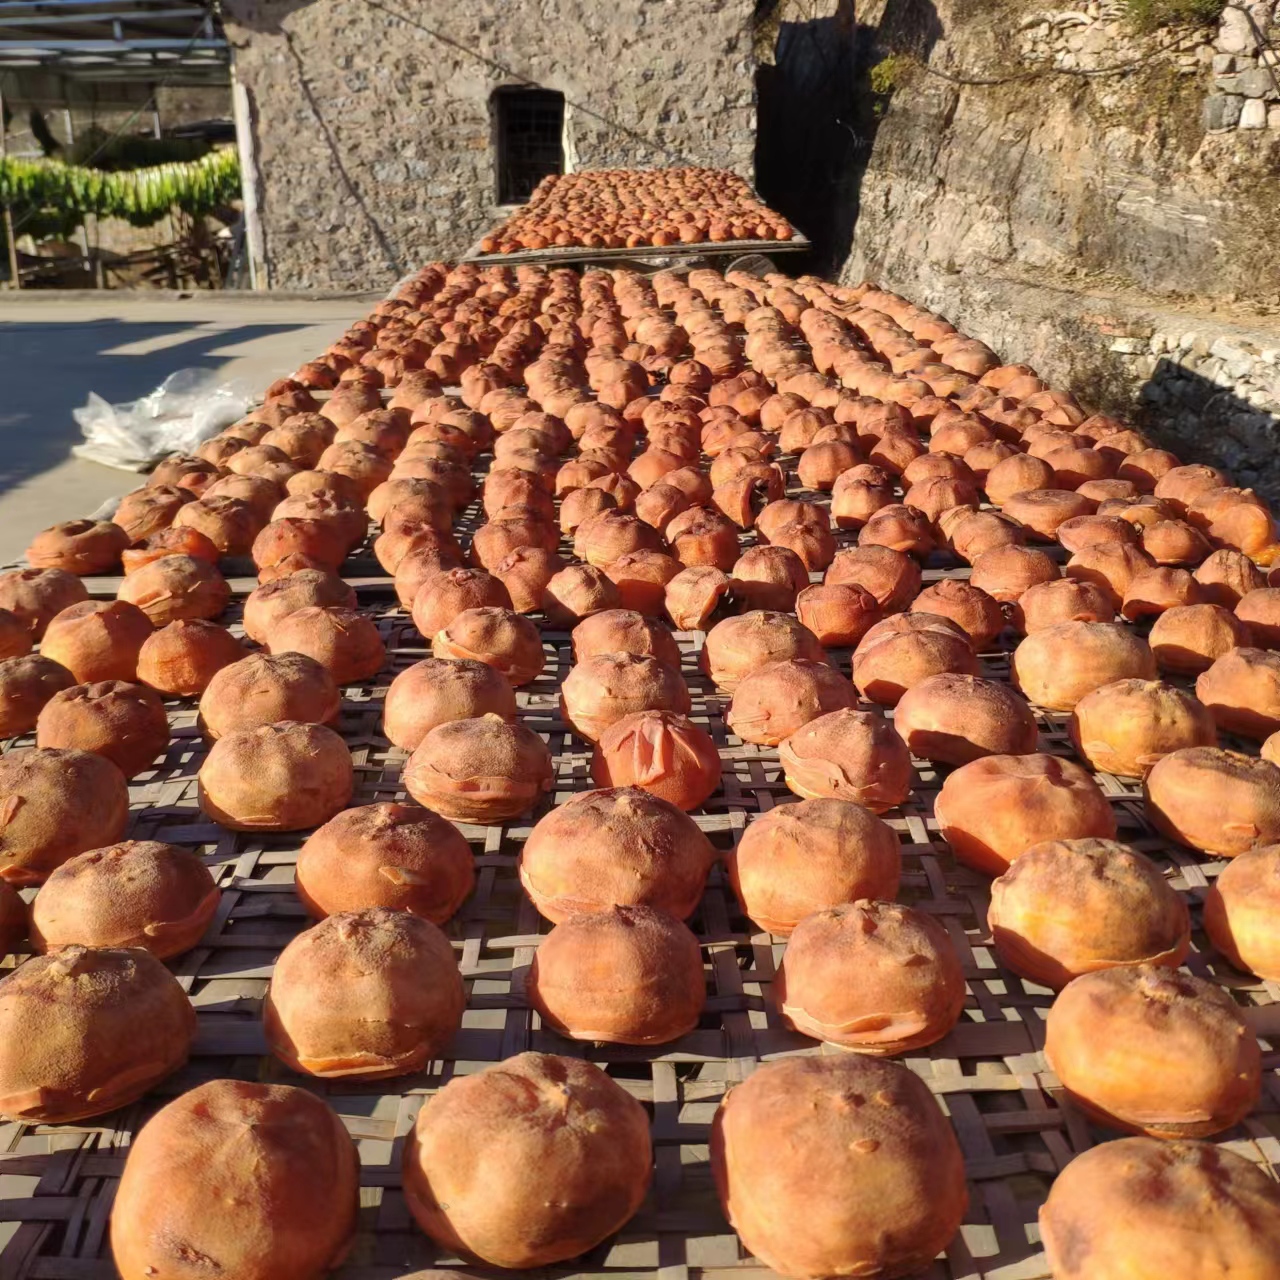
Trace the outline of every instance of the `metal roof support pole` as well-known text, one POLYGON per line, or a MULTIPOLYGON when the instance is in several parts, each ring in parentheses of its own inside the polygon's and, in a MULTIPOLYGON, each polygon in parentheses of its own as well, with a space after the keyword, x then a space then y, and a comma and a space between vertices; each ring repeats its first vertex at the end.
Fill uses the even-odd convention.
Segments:
MULTIPOLYGON (((10 205, 6 202, 3 206, 3 222, 7 243, 12 288, 21 290, 21 284, 13 219, 10 205)), ((7 131, 4 125, 3 87, 0 87, 0 163, 7 157, 7 131)))
POLYGON ((256 157, 256 144, 252 106, 247 89, 237 77, 233 50, 230 68, 234 119, 242 180, 244 239, 248 261, 250 288, 255 291, 270 289, 270 277, 265 255, 265 245, 259 203, 259 176, 256 157))

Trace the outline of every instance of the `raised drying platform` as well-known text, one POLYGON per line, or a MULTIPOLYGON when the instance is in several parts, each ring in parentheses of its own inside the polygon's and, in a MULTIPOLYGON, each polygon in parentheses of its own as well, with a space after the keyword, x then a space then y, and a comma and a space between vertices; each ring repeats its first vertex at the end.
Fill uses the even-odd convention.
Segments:
MULTIPOLYGON (((555 785, 535 814, 510 824, 461 827, 476 855, 477 889, 447 927, 469 994, 461 1031, 446 1056, 416 1075, 380 1082, 325 1082, 296 1075, 266 1052, 260 1009, 278 953, 309 923, 291 882, 303 834, 232 833, 205 818, 197 804, 197 773, 208 751, 190 702, 170 701, 172 743, 161 764, 130 783, 133 838, 170 840, 199 852, 224 891, 219 913, 197 948, 170 963, 198 1011, 198 1033, 190 1063, 135 1105, 79 1125, 0 1124, 0 1280, 114 1280, 106 1226, 131 1138, 160 1105, 205 1080, 228 1077, 303 1085, 328 1098, 357 1141, 363 1166, 358 1239, 335 1280, 400 1280, 417 1271, 457 1265, 413 1224, 400 1186, 402 1144, 425 1097, 449 1080, 529 1049, 583 1057, 601 1066, 651 1111, 656 1167, 652 1190, 640 1212, 616 1237, 570 1265, 539 1271, 543 1278, 593 1276, 619 1280, 720 1280, 772 1274, 744 1252, 720 1210, 709 1169, 709 1124, 724 1093, 763 1061, 786 1055, 842 1052, 785 1029, 769 996, 783 945, 741 915, 722 867, 716 867, 691 925, 704 949, 709 1000, 698 1028, 671 1044, 650 1048, 581 1044, 541 1026, 523 987, 536 947, 549 930, 518 883, 515 860, 539 815, 590 787, 590 747, 570 731, 559 713, 559 688, 572 663, 568 634, 545 629, 545 671, 517 693, 520 718, 548 741, 555 761, 555 785)), ((911 797, 884 817, 897 834, 904 863, 899 899, 937 917, 958 949, 969 989, 963 1019, 943 1041, 900 1059, 927 1083, 949 1115, 965 1157, 972 1198, 962 1232, 920 1280, 1048 1280, 1036 1218, 1055 1175, 1079 1152, 1115 1134, 1097 1129, 1067 1100, 1043 1057, 1044 1019, 1054 995, 1001 966, 986 925, 990 880, 955 863, 932 816, 945 771, 917 760, 911 797)), ((1200 901, 1224 865, 1168 843, 1146 820, 1139 784, 1100 773, 1096 777, 1117 815, 1118 836, 1157 860, 1193 909, 1193 949, 1185 967, 1231 991, 1264 1041, 1262 1100, 1244 1122, 1213 1140, 1280 1176, 1280 986, 1233 971, 1213 949, 1201 927, 1200 901)), ((367 547, 348 560, 342 571, 387 643, 387 663, 374 681, 346 688, 339 728, 354 757, 357 805, 407 798, 400 778, 406 757, 381 735, 382 702, 393 676, 430 653, 367 547)), ((721 758, 722 785, 694 817, 720 851, 731 848, 753 816, 791 800, 775 750, 742 743, 724 724, 727 699, 698 668, 703 633, 679 633, 683 673, 692 694, 692 718, 713 736, 721 758)), ((1036 708, 1040 750, 1072 757, 1065 715, 1036 708)), ((238 631, 244 596, 257 584, 249 561, 223 562, 235 594, 225 619, 238 631)), ((968 568, 939 555, 925 563, 924 581, 968 576, 968 568)), ((982 654, 982 675, 1008 681, 1008 643, 982 654)), ((93 597, 114 597, 119 578, 86 579, 93 597)), ((464 536, 483 519, 477 500, 457 522, 464 536)), ((849 652, 834 650, 831 657, 848 673, 849 652)), ((836 532, 841 547, 856 543, 853 532, 836 532)))
POLYGON ((754 254, 769 256, 784 253, 807 251, 813 247, 808 239, 797 231, 790 240, 747 240, 623 248, 592 248, 581 246, 555 247, 506 253, 481 253, 478 241, 460 260, 487 265, 543 264, 548 265, 594 265, 600 263, 620 264, 626 260, 653 266, 676 266, 707 258, 717 259, 743 257, 754 254))

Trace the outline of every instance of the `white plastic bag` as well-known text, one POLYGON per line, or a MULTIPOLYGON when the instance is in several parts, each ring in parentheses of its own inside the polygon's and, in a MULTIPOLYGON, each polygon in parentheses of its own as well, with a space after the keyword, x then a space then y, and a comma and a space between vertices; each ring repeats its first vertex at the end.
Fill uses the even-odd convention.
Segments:
POLYGON ((172 373, 159 387, 137 401, 111 404, 91 391, 86 404, 72 412, 86 440, 72 449, 75 456, 119 469, 138 472, 147 470, 172 453, 191 453, 198 445, 243 416, 256 401, 251 386, 241 381, 221 382, 214 371, 189 368, 172 373))

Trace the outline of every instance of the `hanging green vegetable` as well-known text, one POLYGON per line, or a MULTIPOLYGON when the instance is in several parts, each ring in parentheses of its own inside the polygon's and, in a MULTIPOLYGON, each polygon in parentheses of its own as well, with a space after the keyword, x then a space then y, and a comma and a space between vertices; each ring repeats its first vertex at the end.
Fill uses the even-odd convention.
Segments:
POLYGON ((55 160, 12 157, 0 161, 0 204, 33 206, 83 218, 87 214, 125 219, 137 227, 153 224, 176 208, 192 217, 203 217, 240 196, 240 175, 238 155, 234 148, 223 148, 191 162, 174 162, 137 170, 105 171, 64 164, 55 160))

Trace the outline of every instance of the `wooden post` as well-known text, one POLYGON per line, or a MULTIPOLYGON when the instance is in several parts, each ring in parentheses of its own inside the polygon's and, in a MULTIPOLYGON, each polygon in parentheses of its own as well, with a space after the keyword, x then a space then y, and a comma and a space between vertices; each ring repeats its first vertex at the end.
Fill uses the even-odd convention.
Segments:
POLYGON ((247 89, 237 78, 233 54, 231 69, 234 118, 241 169, 244 240, 248 260, 250 287, 253 291, 270 289, 270 273, 265 254, 265 245, 259 200, 259 175, 257 167, 253 112, 247 89))
MULTIPOLYGON (((21 289, 21 285, 14 225, 10 206, 7 202, 3 207, 3 223, 7 240, 9 265, 11 277, 11 288, 21 289)), ((3 121, 4 107, 2 90, 0 90, 0 162, 7 157, 7 133, 3 121)))

